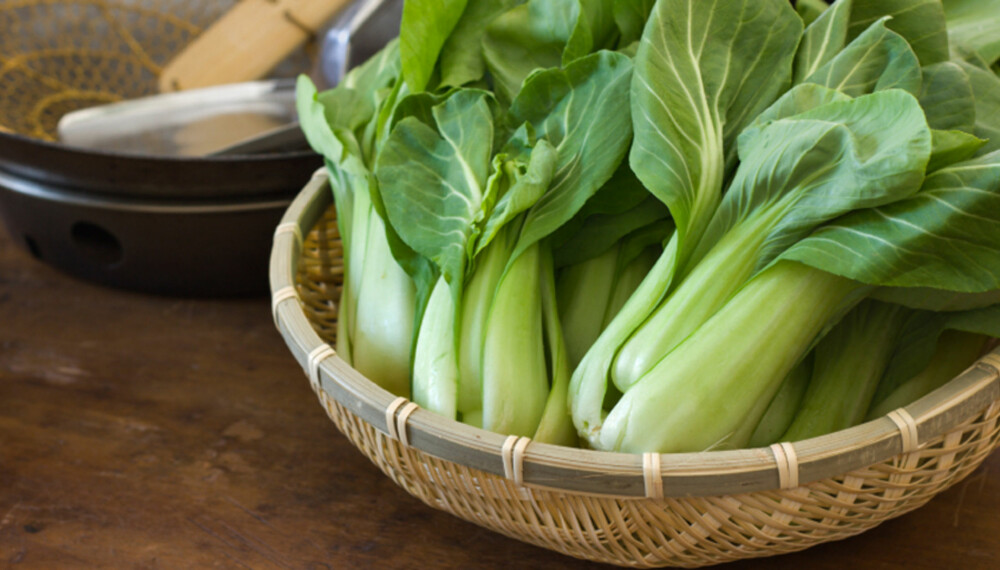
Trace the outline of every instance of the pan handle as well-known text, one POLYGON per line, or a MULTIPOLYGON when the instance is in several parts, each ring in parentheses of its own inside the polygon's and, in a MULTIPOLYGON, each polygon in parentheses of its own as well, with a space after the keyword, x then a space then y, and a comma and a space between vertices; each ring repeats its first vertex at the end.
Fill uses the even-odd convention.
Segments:
POLYGON ((231 83, 247 82, 263 78, 293 51, 315 36, 321 28, 341 10, 349 4, 351 0, 243 0, 225 14, 170 61, 160 74, 159 86, 160 92, 166 92, 231 83))

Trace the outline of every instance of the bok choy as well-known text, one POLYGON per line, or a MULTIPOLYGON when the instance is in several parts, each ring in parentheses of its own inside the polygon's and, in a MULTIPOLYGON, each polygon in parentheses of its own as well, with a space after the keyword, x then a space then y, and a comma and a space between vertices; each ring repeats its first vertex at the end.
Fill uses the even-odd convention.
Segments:
POLYGON ((366 376, 426 409, 475 426, 546 442, 632 452, 675 452, 762 445, 841 429, 927 393, 981 352, 988 336, 1000 335, 1000 137, 995 18, 965 0, 844 0, 789 3, 785 0, 685 0, 406 0, 400 38, 324 94, 300 79, 299 111, 308 140, 326 158, 344 247, 345 278, 338 319, 338 352, 366 376))

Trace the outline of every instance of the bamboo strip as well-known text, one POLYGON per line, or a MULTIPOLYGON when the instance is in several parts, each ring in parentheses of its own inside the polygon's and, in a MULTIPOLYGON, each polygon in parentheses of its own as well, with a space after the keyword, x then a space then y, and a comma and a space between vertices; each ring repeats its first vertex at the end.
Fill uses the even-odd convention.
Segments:
POLYGON ((165 92, 262 79, 293 51, 314 37, 322 26, 348 4, 350 0, 243 0, 225 14, 170 61, 161 72, 159 79, 159 90, 165 92))

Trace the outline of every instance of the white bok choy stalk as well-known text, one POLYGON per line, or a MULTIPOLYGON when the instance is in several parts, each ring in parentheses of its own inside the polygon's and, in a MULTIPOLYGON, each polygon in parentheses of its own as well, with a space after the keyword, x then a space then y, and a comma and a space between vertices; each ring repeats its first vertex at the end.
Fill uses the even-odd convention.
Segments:
POLYGON ((662 252, 662 246, 673 232, 673 225, 665 206, 645 189, 624 161, 610 181, 566 224, 552 236, 554 261, 557 273, 556 284, 559 313, 571 365, 575 368, 602 331, 634 292, 662 252))
MULTIPOLYGON (((439 276, 417 332, 413 376, 415 402, 440 413, 502 433, 534 436, 555 388, 566 391, 552 375, 555 368, 568 377, 568 366, 560 366, 562 335, 553 329, 554 301, 546 291, 553 278, 550 247, 545 238, 572 218, 585 202, 609 179, 622 160, 631 136, 630 119, 619 107, 627 99, 631 66, 628 57, 608 51, 581 58, 563 68, 535 72, 527 79, 506 113, 500 113, 490 94, 472 89, 453 90, 427 112, 399 118, 379 155, 376 170, 382 202, 394 232, 413 250, 433 262, 439 276), (494 151, 494 140, 505 141, 494 151)), ((544 433, 572 434, 572 430, 545 425, 544 433)), ((569 426, 568 413, 563 409, 558 421, 569 426)))
POLYGON ((813 372, 813 352, 809 352, 792 370, 782 382, 776 393, 769 403, 760 420, 755 427, 747 443, 747 447, 764 447, 780 441, 781 437, 793 420, 807 388, 813 372))
POLYGON ((384 221, 376 210, 372 195, 377 192, 376 181, 371 170, 379 141, 375 133, 380 115, 390 100, 386 95, 399 78, 399 56, 397 45, 394 41, 363 65, 351 71, 336 89, 319 93, 308 77, 300 77, 297 86, 297 108, 303 130, 312 148, 324 156, 338 213, 338 225, 344 247, 345 280, 338 310, 337 350, 341 357, 378 384, 395 394, 410 395, 409 372, 413 329, 406 325, 415 318, 415 284, 393 256, 384 221))

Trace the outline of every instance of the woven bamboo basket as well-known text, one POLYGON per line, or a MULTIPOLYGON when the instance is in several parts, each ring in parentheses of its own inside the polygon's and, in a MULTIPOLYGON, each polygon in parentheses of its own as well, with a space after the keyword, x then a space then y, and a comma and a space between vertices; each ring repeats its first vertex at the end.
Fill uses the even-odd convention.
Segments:
POLYGON ((309 378, 322 405, 341 432, 397 484, 427 504, 502 534, 579 558, 631 567, 697 567, 740 559, 780 554, 851 536, 918 507, 972 472, 1000 443, 1000 350, 992 351, 941 389, 883 418, 822 437, 756 449, 675 454, 624 454, 565 448, 492 433, 440 417, 376 386, 338 357, 333 349, 337 303, 342 276, 341 247, 326 174, 319 170, 291 206, 276 231, 270 269, 273 307, 277 327, 309 378))

